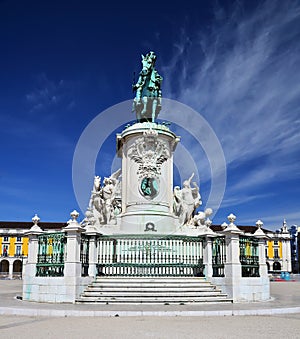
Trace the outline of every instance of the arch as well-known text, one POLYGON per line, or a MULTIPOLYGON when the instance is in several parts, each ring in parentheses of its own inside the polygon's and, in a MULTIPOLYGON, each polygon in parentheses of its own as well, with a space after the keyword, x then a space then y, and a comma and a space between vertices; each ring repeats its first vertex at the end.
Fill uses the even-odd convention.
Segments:
POLYGON ((16 274, 20 274, 22 271, 22 264, 21 260, 17 259, 19 260, 15 260, 13 263, 13 274, 18 273, 16 274))
POLYGON ((2 260, 0 263, 0 276, 7 276, 9 273, 9 261, 7 260, 2 260))
POLYGON ((281 271, 281 264, 278 262, 274 262, 273 265, 273 271, 281 271))

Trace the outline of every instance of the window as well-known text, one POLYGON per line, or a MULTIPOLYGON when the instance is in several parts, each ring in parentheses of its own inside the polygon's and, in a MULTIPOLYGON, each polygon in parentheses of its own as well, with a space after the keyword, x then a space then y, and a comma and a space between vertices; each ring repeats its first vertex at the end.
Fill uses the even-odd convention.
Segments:
POLYGON ((275 258, 279 258, 278 251, 278 249, 274 249, 274 256, 275 258))
POLYGON ((268 257, 268 249, 266 247, 265 251, 265 255, 267 259, 268 257))
POLYGON ((4 236, 4 240, 2 241, 7 242, 8 240, 8 236, 4 236))
POLYGON ((4 257, 7 257, 8 255, 8 245, 3 245, 2 252, 4 257))
POLYGON ((274 240, 274 245, 278 245, 278 240, 274 240))
POLYGON ((20 256, 21 254, 21 247, 22 246, 18 245, 16 247, 16 256, 20 256))
POLYGON ((21 242, 22 239, 21 236, 18 236, 17 238, 17 242, 21 242))

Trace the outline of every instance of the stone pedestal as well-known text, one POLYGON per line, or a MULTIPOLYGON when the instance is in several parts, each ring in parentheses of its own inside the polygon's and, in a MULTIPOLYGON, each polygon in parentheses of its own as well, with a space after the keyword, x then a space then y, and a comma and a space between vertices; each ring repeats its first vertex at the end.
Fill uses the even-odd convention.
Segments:
POLYGON ((39 218, 36 214, 32 219, 34 224, 29 231, 24 234, 28 236, 29 241, 28 242, 28 256, 27 260, 26 265, 23 266, 24 270, 22 275, 23 281, 23 300, 30 300, 31 296, 32 282, 36 275, 36 266, 38 259, 38 236, 43 233, 43 230, 38 226, 39 218))
POLYGON ((175 232, 179 226, 178 219, 173 213, 173 153, 179 140, 180 139, 163 124, 147 123, 138 123, 125 129, 122 133, 117 135, 117 142, 118 156, 122 158, 122 212, 120 216, 120 233, 135 234, 167 234, 175 232))
POLYGON ((26 277, 35 277, 36 273, 36 266, 38 258, 38 236, 43 233, 43 230, 38 226, 39 218, 36 214, 32 219, 32 220, 34 224, 29 231, 25 233, 28 237, 29 240, 28 245, 28 256, 26 265, 24 266, 24 270, 23 279, 26 280, 26 277))
POLYGON ((66 249, 67 256, 65 260, 64 275, 66 277, 81 277, 81 269, 80 250, 81 234, 84 230, 78 223, 75 218, 68 222, 68 226, 63 229, 65 231, 67 240, 66 249))
POLYGON ((225 278, 226 284, 228 288, 227 291, 228 295, 235 300, 238 298, 239 292, 239 286, 242 272, 241 271, 241 265, 239 257, 239 237, 242 232, 238 230, 228 229, 224 231, 225 235, 226 251, 226 262, 224 266, 225 278))
POLYGON ((100 234, 96 229, 94 226, 88 225, 86 228, 85 235, 89 237, 89 263, 88 276, 92 277, 96 277, 97 272, 97 268, 96 266, 98 261, 97 254, 97 238, 100 234))

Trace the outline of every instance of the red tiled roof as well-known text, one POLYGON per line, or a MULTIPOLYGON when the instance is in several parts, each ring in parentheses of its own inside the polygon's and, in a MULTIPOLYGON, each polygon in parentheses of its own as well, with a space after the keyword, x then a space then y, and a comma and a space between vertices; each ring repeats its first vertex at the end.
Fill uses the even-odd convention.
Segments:
MULTIPOLYGON (((255 226, 237 225, 236 225, 240 230, 245 232, 246 233, 254 234, 257 229, 257 227, 255 226)), ((222 231, 224 229, 219 225, 212 225, 211 228, 213 231, 218 232, 222 231)), ((266 233, 273 233, 275 232, 262 228, 262 230, 266 233)))
MULTIPOLYGON (((7 221, 0 221, 0 230, 3 229, 20 229, 24 230, 28 229, 29 230, 33 225, 33 223, 31 222, 27 222, 7 221)), ((65 222, 39 222, 38 225, 41 229, 45 230, 46 229, 60 229, 67 226, 67 223, 65 222)))

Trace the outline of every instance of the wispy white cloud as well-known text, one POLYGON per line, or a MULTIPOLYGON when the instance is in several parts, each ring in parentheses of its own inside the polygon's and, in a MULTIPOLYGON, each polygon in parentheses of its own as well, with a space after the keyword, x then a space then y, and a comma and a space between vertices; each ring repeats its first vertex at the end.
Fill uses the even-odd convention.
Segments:
POLYGON ((250 194, 246 195, 232 196, 229 198, 225 198, 222 203, 222 208, 234 207, 240 205, 256 200, 270 197, 273 195, 271 194, 256 194, 251 195, 250 194))
POLYGON ((51 80, 48 77, 45 73, 41 73, 36 77, 35 84, 35 88, 30 92, 25 95, 27 103, 30 105, 30 113, 39 112, 51 108, 52 109, 66 100, 65 106, 70 109, 75 106, 75 102, 73 98, 68 98, 68 92, 71 85, 62 79, 57 81, 51 80))
MULTIPOLYGON (((207 119, 219 138, 225 154, 227 164, 233 167, 238 166, 242 163, 249 163, 249 168, 241 179, 237 180, 229 191, 241 197, 245 196, 245 189, 258 187, 273 180, 280 181, 288 180, 293 173, 293 178, 300 178, 300 134, 300 23, 300 7, 299 2, 268 0, 262 2, 260 6, 246 13, 241 6, 232 7, 227 12, 221 7, 216 8, 215 19, 206 31, 199 31, 196 36, 189 36, 189 31, 183 31, 181 39, 174 47, 175 53, 173 59, 163 69, 166 80, 163 94, 190 105, 197 110, 207 119), (265 159, 257 165, 259 158, 265 159), (182 79, 175 83, 173 79, 182 79), (251 169, 251 159, 254 163, 251 169)), ((200 172, 209 175, 206 169, 202 168, 200 172)), ((229 179, 233 172, 229 172, 229 179)))
MULTIPOLYGON (((264 214, 259 217, 264 223, 266 226, 266 228, 268 228, 272 230, 276 230, 281 228, 283 223, 283 220, 286 219, 288 226, 288 227, 294 225, 299 225, 300 227, 300 221, 299 223, 300 217, 300 211, 298 212, 279 213, 271 215, 265 214, 264 214)), ((242 223, 254 225, 253 220, 253 218, 248 218, 246 217, 242 219, 242 223)))

